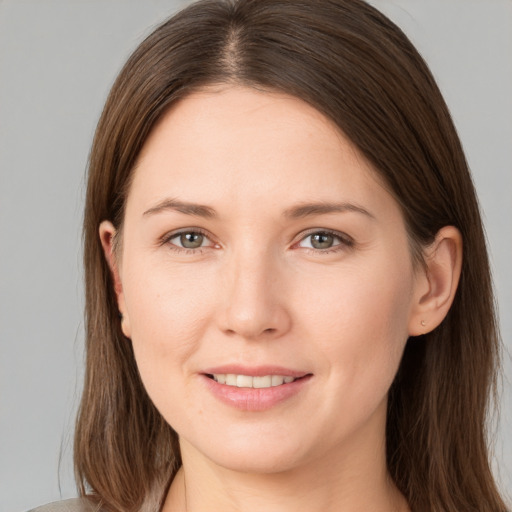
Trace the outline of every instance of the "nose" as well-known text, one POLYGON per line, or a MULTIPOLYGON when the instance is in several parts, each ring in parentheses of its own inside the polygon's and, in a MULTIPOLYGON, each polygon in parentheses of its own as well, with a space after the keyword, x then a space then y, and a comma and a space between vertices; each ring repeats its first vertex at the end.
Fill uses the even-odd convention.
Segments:
POLYGON ((218 317, 219 327, 226 335, 240 337, 247 340, 273 339, 282 336, 291 328, 291 318, 286 301, 286 290, 283 273, 279 266, 279 262, 270 256, 260 253, 249 255, 241 253, 231 259, 224 270, 224 280, 225 288, 221 293, 223 297, 221 301, 222 309, 218 317))

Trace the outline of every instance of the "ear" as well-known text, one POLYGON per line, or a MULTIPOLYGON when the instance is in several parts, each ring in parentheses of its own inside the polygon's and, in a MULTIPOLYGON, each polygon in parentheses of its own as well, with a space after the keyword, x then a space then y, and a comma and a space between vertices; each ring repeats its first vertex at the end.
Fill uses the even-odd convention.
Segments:
POLYGON ((99 230, 99 234, 106 260, 110 269, 113 280, 115 293, 116 293, 118 307, 121 317, 121 325, 123 333, 127 338, 131 338, 131 330, 129 318, 126 308, 125 300, 118 262, 118 259, 114 250, 114 242, 116 234, 116 229, 110 221, 103 221, 100 225, 99 230))
POLYGON ((425 267, 418 270, 414 294, 414 300, 409 322, 409 335, 414 336, 425 334, 433 330, 440 324, 447 314, 452 304, 457 288, 460 276, 462 264, 462 252, 463 248, 462 237, 458 229, 452 226, 444 226, 437 234, 433 243, 424 250, 425 267))

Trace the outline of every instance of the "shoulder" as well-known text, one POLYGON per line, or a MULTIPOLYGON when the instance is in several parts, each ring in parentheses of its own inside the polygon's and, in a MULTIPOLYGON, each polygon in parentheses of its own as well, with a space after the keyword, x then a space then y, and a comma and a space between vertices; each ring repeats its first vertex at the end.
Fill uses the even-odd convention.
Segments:
POLYGON ((36 508, 29 511, 30 512, 101 512, 101 510, 86 499, 79 498, 75 498, 51 503, 36 508))

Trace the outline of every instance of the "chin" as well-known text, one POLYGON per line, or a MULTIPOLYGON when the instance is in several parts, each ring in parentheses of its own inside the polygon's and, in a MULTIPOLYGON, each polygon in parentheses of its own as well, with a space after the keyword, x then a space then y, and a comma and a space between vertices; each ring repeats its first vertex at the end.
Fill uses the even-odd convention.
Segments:
POLYGON ((279 437, 271 439, 266 435, 259 434, 248 437, 231 436, 227 439, 204 439, 204 442, 192 446, 189 442, 182 449, 198 452, 216 465, 232 471, 243 473, 270 474, 285 472, 301 465, 308 458, 304 450, 304 443, 294 442, 289 437, 285 442, 279 437))
POLYGON ((297 454, 279 453, 246 453, 239 453, 229 453, 210 459, 217 465, 234 472, 256 474, 274 474, 287 472, 300 466, 301 461, 297 454))

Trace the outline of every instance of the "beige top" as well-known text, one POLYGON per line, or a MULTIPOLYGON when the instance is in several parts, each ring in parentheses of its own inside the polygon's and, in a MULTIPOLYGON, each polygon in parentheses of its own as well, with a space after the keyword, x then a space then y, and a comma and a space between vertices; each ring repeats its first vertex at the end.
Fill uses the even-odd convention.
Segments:
POLYGON ((51 503, 46 505, 41 506, 31 510, 28 512, 102 512, 99 508, 95 506, 88 501, 84 499, 79 498, 75 498, 51 503))

